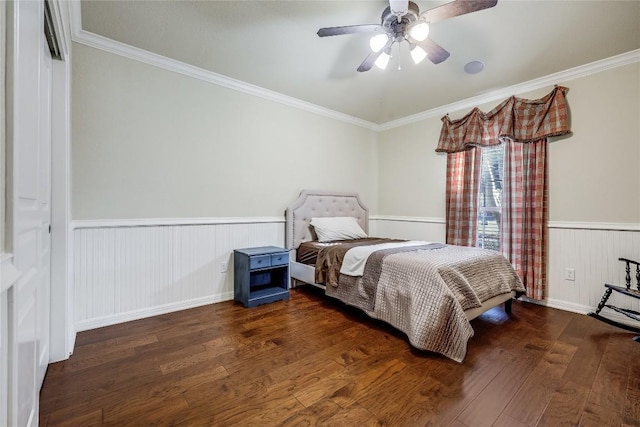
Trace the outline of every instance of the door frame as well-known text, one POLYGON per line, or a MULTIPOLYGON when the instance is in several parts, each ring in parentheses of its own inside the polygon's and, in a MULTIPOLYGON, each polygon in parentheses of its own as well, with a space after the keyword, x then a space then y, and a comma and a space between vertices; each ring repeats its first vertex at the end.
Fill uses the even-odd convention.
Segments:
POLYGON ((50 362, 65 360, 72 354, 75 343, 76 332, 73 320, 73 310, 72 245, 73 241, 71 223, 71 48, 70 44, 71 36, 70 1, 58 0, 49 0, 54 27, 58 38, 61 60, 53 60, 52 93, 51 202, 51 301, 50 320, 50 362))

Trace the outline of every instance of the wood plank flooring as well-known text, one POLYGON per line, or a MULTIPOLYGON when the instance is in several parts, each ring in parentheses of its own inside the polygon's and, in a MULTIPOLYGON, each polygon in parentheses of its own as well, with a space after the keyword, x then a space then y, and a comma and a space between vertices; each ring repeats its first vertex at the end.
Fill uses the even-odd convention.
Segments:
POLYGON ((392 328, 321 294, 317 289, 308 287, 291 290, 291 299, 248 309, 230 301, 80 333, 71 359, 50 365, 41 391, 40 425, 49 427, 106 425, 263 426, 471 426, 640 426, 640 345, 626 332, 585 316, 515 301, 511 316, 498 307, 471 321, 476 335, 470 340, 466 359, 460 364, 438 355, 413 349, 404 335, 392 328))

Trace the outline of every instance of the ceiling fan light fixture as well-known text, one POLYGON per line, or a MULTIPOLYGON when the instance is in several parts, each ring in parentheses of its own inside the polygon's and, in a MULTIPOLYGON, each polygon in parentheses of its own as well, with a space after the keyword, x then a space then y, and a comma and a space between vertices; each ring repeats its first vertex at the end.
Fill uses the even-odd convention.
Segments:
POLYGON ((409 31, 410 36, 414 39, 418 41, 424 41, 428 37, 429 31, 429 27, 428 23, 424 22, 420 22, 412 27, 409 31))
POLYGON ((375 52, 379 52, 387 43, 389 39, 389 38, 387 34, 377 34, 370 39, 370 44, 371 50, 375 52))
MULTIPOLYGON (((499 0, 456 0, 431 8, 421 13, 419 7, 414 1, 406 0, 386 0, 389 4, 382 12, 380 24, 367 24, 327 27, 318 29, 317 36, 322 37, 350 34, 371 33, 370 46, 373 52, 369 53, 357 69, 360 72, 369 71, 374 64, 383 69, 388 65, 393 44, 398 43, 399 47, 404 40, 410 45, 413 61, 417 63, 427 58, 434 64, 439 64, 446 60, 450 57, 450 53, 436 42, 429 38, 429 23, 436 22, 494 7, 499 0), (421 49, 415 49, 415 45, 419 45, 421 49)), ((400 55, 396 62, 400 63, 400 55)))
POLYGON ((427 53, 421 47, 416 45, 413 49, 411 49, 410 53, 413 60, 414 64, 418 64, 424 60, 427 56, 427 53))
POLYGON ((390 55, 385 52, 383 52, 378 58, 375 62, 375 65, 379 68, 383 70, 385 70, 388 64, 390 59, 390 55))

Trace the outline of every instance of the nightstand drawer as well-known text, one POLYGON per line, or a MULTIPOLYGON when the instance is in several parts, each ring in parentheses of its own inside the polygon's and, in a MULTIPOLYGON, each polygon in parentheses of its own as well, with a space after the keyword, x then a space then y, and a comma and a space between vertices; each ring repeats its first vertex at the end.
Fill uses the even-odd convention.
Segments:
POLYGON ((289 261, 288 253, 282 253, 278 254, 275 254, 271 255, 271 266, 274 266, 287 265, 289 261))
POLYGON ((250 269, 254 269, 270 267, 271 265, 271 256, 269 255, 262 255, 260 256, 254 256, 250 257, 250 269))

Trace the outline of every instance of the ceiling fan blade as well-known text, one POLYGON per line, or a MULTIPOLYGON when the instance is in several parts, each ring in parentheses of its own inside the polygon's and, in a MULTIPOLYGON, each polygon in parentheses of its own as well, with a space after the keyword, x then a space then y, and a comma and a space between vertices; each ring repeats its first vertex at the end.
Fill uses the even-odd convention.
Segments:
POLYGON ((428 38, 423 41, 416 43, 424 49, 427 54, 428 59, 433 63, 436 64, 440 63, 446 60, 450 55, 450 53, 439 45, 429 38, 428 38))
POLYGON ((358 72, 362 72, 369 71, 375 63, 375 62, 382 53, 383 51, 381 50, 377 52, 371 52, 360 65, 357 70, 358 72))
POLYGON ((322 28, 316 33, 320 37, 333 36, 338 35, 360 33, 371 33, 386 32, 386 29, 380 25, 376 24, 366 24, 362 25, 357 25, 345 26, 322 28))
POLYGON ((393 44, 395 40, 390 38, 386 44, 383 48, 376 52, 372 51, 365 59, 360 65, 356 71, 362 72, 369 71, 383 52, 387 52, 387 54, 390 54, 390 49, 393 44))
POLYGON ((431 23, 441 21, 450 18, 474 12, 493 7, 497 4, 497 0, 456 0, 423 12, 420 16, 420 19, 431 23))

